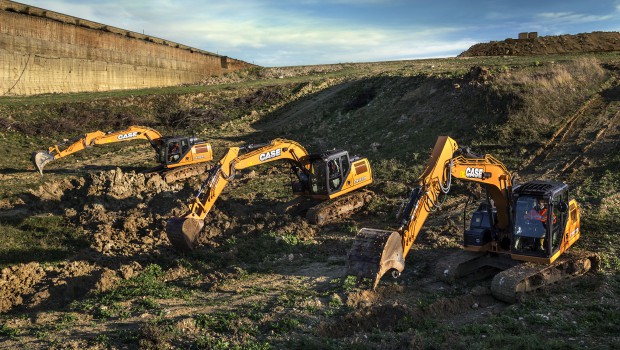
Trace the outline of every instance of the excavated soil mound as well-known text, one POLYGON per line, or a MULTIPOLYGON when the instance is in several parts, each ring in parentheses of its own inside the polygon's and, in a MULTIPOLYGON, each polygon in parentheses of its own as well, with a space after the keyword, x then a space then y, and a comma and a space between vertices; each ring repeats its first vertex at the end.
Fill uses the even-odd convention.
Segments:
MULTIPOLYGON (((69 223, 82 228, 90 247, 75 252, 67 261, 53 267, 43 266, 36 262, 15 265, 2 270, 0 274, 0 312, 8 311, 17 306, 29 308, 42 308, 62 306, 93 291, 105 291, 113 288, 120 280, 130 278, 141 271, 148 264, 173 259, 177 256, 165 234, 165 225, 168 218, 181 215, 186 208, 187 201, 193 195, 204 178, 200 177, 186 183, 167 184, 159 175, 125 172, 118 169, 91 174, 83 178, 47 183, 29 193, 29 200, 12 207, 7 203, 8 211, 12 213, 19 211, 24 217, 50 214, 64 217, 69 223)), ((207 216, 206 228, 199 238, 199 242, 215 248, 228 237, 242 237, 267 230, 279 237, 294 234, 301 239, 312 239, 317 229, 300 217, 279 213, 271 202, 262 202, 259 197, 252 199, 228 199, 225 194, 207 216)), ((225 252, 233 259, 239 252, 235 248, 225 252)), ((182 272, 174 274, 166 278, 177 278, 182 272)))
POLYGON ((34 262, 32 263, 15 265, 9 268, 3 269, 0 278, 0 312, 4 312, 12 308, 13 306, 22 304, 23 300, 22 295, 34 292, 34 286, 46 275, 43 269, 38 263, 34 262))
POLYGON ((30 193, 39 200, 29 209, 62 214, 77 226, 83 227, 89 234, 89 239, 93 241, 91 247, 106 256, 131 256, 152 250, 152 246, 167 242, 163 229, 166 218, 177 214, 183 207, 182 200, 189 198, 192 188, 184 189, 182 184, 167 184, 158 174, 146 174, 131 172, 124 173, 120 168, 89 175, 85 178, 76 180, 64 180, 58 183, 47 183, 30 193))
POLYGON ((81 179, 47 183, 29 193, 36 199, 10 211, 25 212, 24 216, 39 215, 46 212, 64 216, 70 222, 83 228, 91 247, 75 253, 67 262, 52 266, 44 266, 36 262, 15 265, 2 270, 0 276, 0 313, 21 305, 30 308, 42 306, 61 306, 92 291, 103 291, 111 289, 122 278, 130 278, 142 269, 137 260, 145 260, 151 256, 163 254, 160 246, 170 253, 169 244, 162 229, 165 219, 181 206, 178 198, 189 196, 188 191, 182 191, 182 185, 168 185, 160 176, 130 172, 124 173, 119 169, 94 174, 81 179))
POLYGON ((616 51, 620 51, 620 32, 594 32, 592 33, 584 33, 573 35, 545 36, 529 39, 507 39, 503 41, 476 44, 471 47, 457 57, 492 56, 517 56, 540 55, 571 53, 605 52, 616 51))

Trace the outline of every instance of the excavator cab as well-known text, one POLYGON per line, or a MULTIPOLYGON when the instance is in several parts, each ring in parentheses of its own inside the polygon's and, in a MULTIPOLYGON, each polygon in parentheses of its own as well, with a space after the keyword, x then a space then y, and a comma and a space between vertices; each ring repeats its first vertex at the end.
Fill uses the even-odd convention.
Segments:
POLYGON ((548 258, 556 254, 560 248, 563 234, 568 221, 568 186, 562 183, 547 181, 537 181, 524 184, 515 188, 513 196, 514 203, 513 208, 514 223, 511 253, 521 255, 548 258))
POLYGON ((176 165, 181 165, 178 163, 194 163, 203 158, 212 157, 210 147, 204 141, 200 141, 195 137, 164 137, 158 147, 158 162, 167 167, 173 167, 176 165))
POLYGON ((324 196, 339 192, 343 185, 350 171, 350 163, 348 151, 339 150, 335 150, 324 153, 309 155, 308 160, 310 165, 309 174, 309 191, 311 195, 324 196))
POLYGON ((168 138, 164 138, 161 143, 158 150, 158 163, 168 165, 178 163, 189 150, 189 138, 185 137, 170 137, 168 138))

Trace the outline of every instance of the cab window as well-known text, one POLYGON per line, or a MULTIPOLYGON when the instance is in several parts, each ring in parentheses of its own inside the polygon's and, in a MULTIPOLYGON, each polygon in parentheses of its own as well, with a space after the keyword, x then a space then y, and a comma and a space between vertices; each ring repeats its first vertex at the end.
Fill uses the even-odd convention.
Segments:
POLYGON ((329 181, 329 194, 339 188, 342 182, 343 171, 338 158, 328 161, 329 181))
POLYGON ((180 153, 181 149, 180 142, 177 141, 169 142, 167 156, 168 154, 168 162, 175 162, 179 160, 180 158, 180 153))

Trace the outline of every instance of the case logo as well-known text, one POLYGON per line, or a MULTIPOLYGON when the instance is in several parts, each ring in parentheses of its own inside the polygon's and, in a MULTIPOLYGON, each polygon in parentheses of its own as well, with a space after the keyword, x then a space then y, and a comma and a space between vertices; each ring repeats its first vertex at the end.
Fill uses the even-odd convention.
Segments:
POLYGON ((130 132, 132 133, 122 134, 116 137, 120 140, 132 138, 137 136, 138 132, 130 132))
POLYGON ((478 178, 482 179, 484 170, 480 168, 472 168, 468 167, 465 171, 465 176, 468 178, 478 178))
POLYGON ((259 160, 262 162, 266 161, 275 157, 279 157, 281 154, 281 148, 274 150, 259 154, 259 160))

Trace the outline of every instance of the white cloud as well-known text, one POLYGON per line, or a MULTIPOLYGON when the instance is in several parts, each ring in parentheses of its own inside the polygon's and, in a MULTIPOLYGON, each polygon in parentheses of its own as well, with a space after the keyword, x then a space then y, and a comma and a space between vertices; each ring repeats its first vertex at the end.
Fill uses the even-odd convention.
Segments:
MULTIPOLYGON (((75 16, 150 35, 261 65, 287 65, 386 60, 411 58, 440 57, 457 54, 471 46, 471 41, 455 41, 445 37, 464 28, 436 26, 424 29, 416 28, 413 24, 395 29, 366 22, 360 23, 356 18, 326 18, 312 12, 283 6, 274 6, 270 1, 249 1, 245 2, 231 1, 211 3, 201 0, 176 1, 172 0, 130 1, 111 0, 86 2, 76 0, 32 0, 33 5, 75 16)), ((357 4, 383 4, 394 0, 315 0, 320 3, 357 4)))
POLYGON ((357 5, 388 5, 395 2, 394 0, 300 0, 296 3, 303 4, 311 4, 315 5, 322 4, 334 4, 357 5))
POLYGON ((541 13, 535 16, 545 21, 550 25, 549 20, 555 24, 560 24, 564 25, 571 24, 579 24, 596 22, 609 20, 615 17, 612 15, 606 15, 600 16, 594 15, 582 14, 570 12, 549 12, 545 13, 541 13))

